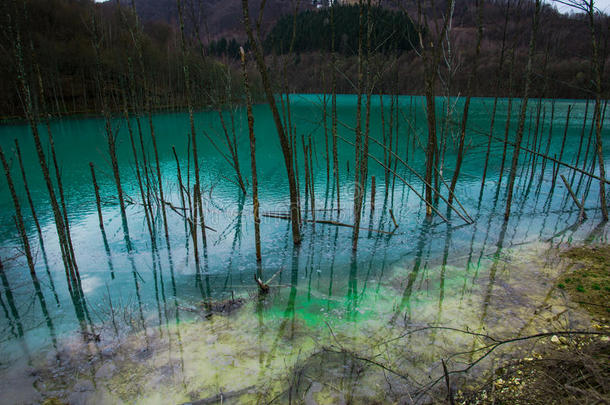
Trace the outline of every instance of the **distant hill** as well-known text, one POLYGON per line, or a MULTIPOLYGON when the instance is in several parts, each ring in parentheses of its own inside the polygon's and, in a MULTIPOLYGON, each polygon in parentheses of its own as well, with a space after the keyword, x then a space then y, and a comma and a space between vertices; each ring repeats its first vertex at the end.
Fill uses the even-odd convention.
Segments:
MULTIPOLYGON (((265 39, 265 49, 280 54, 289 52, 291 43, 295 53, 319 51, 331 52, 332 48, 331 8, 323 8, 319 10, 307 10, 300 12, 295 20, 293 15, 285 15, 278 20, 265 39), (296 34, 292 45, 292 40, 296 23, 296 34)), ((418 42, 415 25, 405 13, 378 6, 372 6, 368 18, 376 22, 370 33, 371 49, 381 52, 405 52, 413 49, 418 42)), ((352 55, 357 54, 360 11, 358 5, 337 5, 332 8, 334 24, 335 50, 345 55, 352 55)))

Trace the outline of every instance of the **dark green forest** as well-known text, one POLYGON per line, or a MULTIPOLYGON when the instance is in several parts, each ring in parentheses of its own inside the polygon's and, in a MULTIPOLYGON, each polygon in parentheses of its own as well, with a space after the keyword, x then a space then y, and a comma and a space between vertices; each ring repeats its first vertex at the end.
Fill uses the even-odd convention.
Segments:
MULTIPOLYGON (((360 15, 360 8, 356 5, 339 5, 333 7, 335 30, 334 40, 336 51, 344 55, 356 55, 358 51, 358 40, 359 18, 370 19, 375 22, 370 33, 371 49, 377 52, 385 52, 389 51, 406 52, 412 50, 418 42, 416 30, 413 23, 407 14, 374 5, 366 15, 360 15)), ((287 15, 279 19, 276 24, 267 36, 264 44, 266 51, 280 54, 289 53, 292 44, 292 50, 297 53, 320 51, 331 52, 332 45, 331 8, 325 8, 319 11, 315 10, 308 10, 297 14, 296 18, 292 15, 287 15), (294 30, 294 44, 292 42, 294 30)))

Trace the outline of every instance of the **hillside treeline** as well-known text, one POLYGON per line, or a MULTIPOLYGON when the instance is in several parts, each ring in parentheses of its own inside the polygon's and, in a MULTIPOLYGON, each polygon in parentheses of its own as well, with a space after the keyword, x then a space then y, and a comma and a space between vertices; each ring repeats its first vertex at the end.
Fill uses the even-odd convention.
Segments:
MULTIPOLYGON (((474 96, 518 96, 523 90, 534 4, 529 1, 507 0, 485 1, 482 10, 482 40, 476 79, 467 91, 467 82, 475 60, 477 29, 477 6, 475 1, 460 0, 455 3, 450 29, 442 43, 443 50, 438 66, 440 80, 436 84, 436 94, 465 95, 468 90, 474 96)), ((551 3, 542 6, 536 48, 533 60, 532 96, 551 98, 593 98, 592 87, 593 66, 589 22, 584 14, 560 14, 551 3)), ((333 68, 341 73, 337 77, 337 92, 354 94, 358 68, 357 58, 352 52, 358 45, 351 44, 344 53, 337 42, 337 66, 332 66, 329 56, 330 39, 317 43, 324 35, 328 19, 307 17, 311 15, 328 15, 328 10, 320 12, 305 11, 297 20, 296 40, 292 55, 282 57, 276 66, 286 72, 290 90, 297 92, 328 92, 333 68), (301 45, 301 26, 298 22, 303 19, 308 21, 302 30, 311 34, 311 42, 301 45)), ((371 57, 370 68, 374 70, 376 92, 404 94, 423 94, 424 60, 416 49, 398 46, 396 50, 387 47, 381 52, 376 46, 370 48, 379 55, 371 57)), ((598 14, 595 21, 595 30, 601 44, 599 51, 603 62, 601 68, 605 92, 609 87, 609 40, 610 16, 598 14)), ((283 54, 292 33, 292 16, 285 16, 271 32, 265 42, 273 53, 283 54), (282 32, 281 41, 276 38, 276 32, 282 32)), ((402 13, 407 21, 417 21, 416 1, 387 2, 396 14, 402 13)), ((380 26, 380 20, 372 18, 373 32, 384 32, 372 43, 391 43, 396 34, 380 26)), ((442 18, 446 2, 439 2, 435 9, 425 9, 431 25, 442 18)), ((352 28, 357 31, 357 18, 352 28)))
MULTIPOLYGON (((535 55, 533 90, 535 96, 562 98, 591 98, 592 52, 588 17, 575 7, 570 14, 558 12, 553 1, 542 3, 535 55)), ((329 8, 316 9, 311 1, 265 0, 266 6, 259 35, 267 44, 274 43, 274 47, 265 49, 272 54, 284 53, 291 41, 295 8, 297 12, 297 25, 307 22, 308 26, 297 30, 294 47, 294 55, 286 57, 287 67, 283 62, 269 68, 282 75, 286 72, 291 91, 308 92, 329 91, 329 8)), ((503 96, 518 95, 523 89, 523 81, 534 10, 534 0, 484 0, 482 8, 482 39, 477 78, 469 91, 479 96, 503 96)), ((474 59, 477 34, 477 0, 455 0, 451 15, 451 28, 442 44, 444 54, 438 68, 445 81, 436 84, 438 94, 464 95, 474 59)), ((226 39, 227 51, 214 49, 222 60, 235 52, 228 47, 233 38, 242 45, 246 42, 239 0, 182 0, 187 6, 187 23, 194 38, 199 38, 206 45, 226 39)), ((389 32, 372 12, 373 33, 385 30, 386 34, 378 35, 377 43, 387 42, 386 51, 372 59, 377 68, 375 84, 379 91, 406 94, 423 94, 423 59, 407 46, 398 46, 398 52, 387 52, 393 48, 397 32, 389 32)), ((420 6, 423 20, 427 20, 431 27, 437 27, 447 13, 447 1, 384 0, 370 2, 400 16, 399 21, 412 21, 417 25, 420 6)), ((337 68, 341 72, 337 77, 338 91, 353 93, 357 77, 357 64, 353 53, 357 48, 355 35, 358 25, 357 21, 347 27, 353 35, 336 37, 337 68)), ((175 0, 136 0, 139 12, 146 21, 164 21, 175 24, 176 19, 175 0)), ((596 13, 595 32, 601 40, 600 53, 603 60, 604 89, 608 89, 608 44, 610 19, 606 14, 596 13)), ((260 7, 261 0, 249 0, 250 12, 255 16, 260 7)), ((335 27, 337 31, 347 24, 340 23, 338 11, 335 17, 335 27)), ((336 1, 335 12, 342 2, 336 1)), ((317 1, 323 5, 330 3, 317 1)))
POLYGON ((345 55, 355 55, 358 51, 358 34, 360 18, 374 21, 371 32, 366 35, 370 37, 370 47, 377 52, 405 52, 413 49, 418 42, 417 33, 413 23, 407 14, 374 5, 365 15, 360 16, 360 8, 356 5, 337 5, 332 8, 333 13, 334 29, 331 24, 331 8, 324 8, 320 10, 306 10, 295 15, 286 15, 279 19, 266 38, 264 43, 266 51, 282 54, 292 51, 297 53, 321 51, 328 52, 332 51, 333 35, 334 30, 335 51, 345 55))

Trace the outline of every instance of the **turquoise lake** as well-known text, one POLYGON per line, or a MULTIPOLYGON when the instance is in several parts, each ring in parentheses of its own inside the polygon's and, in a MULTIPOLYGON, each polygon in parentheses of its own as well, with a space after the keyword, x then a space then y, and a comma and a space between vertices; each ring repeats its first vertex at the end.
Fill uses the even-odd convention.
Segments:
MULTIPOLYGON (((266 402, 292 393, 295 365, 302 365, 309 383, 298 396, 318 396, 318 403, 372 400, 388 390, 379 374, 367 369, 358 375, 363 384, 355 384, 353 363, 328 350, 320 357, 320 347, 351 348, 369 353, 371 343, 399 333, 409 325, 438 325, 489 331, 502 335, 541 329, 533 314, 540 300, 551 300, 559 314, 566 300, 552 286, 561 262, 548 250, 576 243, 607 243, 610 227, 600 221, 599 182, 561 165, 554 185, 552 162, 521 151, 510 220, 503 219, 512 146, 507 147, 505 169, 501 172, 508 99, 498 99, 487 176, 481 188, 494 99, 475 98, 470 108, 464 161, 455 194, 474 222, 469 225, 440 201, 437 209, 450 220, 425 216, 425 205, 414 192, 423 193, 424 183, 399 161, 395 170, 413 189, 391 175, 389 191, 385 193, 384 168, 370 159, 357 255, 352 253, 352 228, 304 222, 302 246, 294 249, 289 221, 263 216, 261 230, 263 280, 272 278, 270 295, 259 300, 255 281, 256 266, 251 193, 244 195, 235 182, 234 170, 209 141, 204 132, 226 153, 218 111, 198 111, 195 118, 206 224, 211 228, 199 269, 194 262, 192 241, 180 209, 167 211, 169 245, 164 238, 161 210, 155 209, 156 249, 152 248, 142 206, 126 124, 120 117, 113 119, 122 184, 132 203, 126 205, 131 250, 127 249, 102 118, 63 118, 50 121, 64 186, 70 228, 85 301, 77 306, 68 289, 51 209, 29 126, 21 123, 0 124, 0 145, 9 159, 36 262, 39 287, 32 283, 14 220, 14 209, 4 174, 0 176, 0 257, 4 266, 0 288, 0 375, 4 375, 0 403, 29 403, 56 396, 80 403, 182 403, 224 392, 239 392, 251 401, 266 402), (14 138, 19 140, 31 194, 43 230, 43 252, 28 206, 14 149, 14 138), (94 164, 100 189, 107 245, 101 235, 89 163, 94 164), (563 174, 584 206, 589 219, 578 224, 579 211, 559 176, 563 174), (229 303, 238 301, 233 311, 202 314, 202 302, 229 303), (99 334, 100 341, 82 342, 85 329, 99 334), (371 211, 371 175, 376 177, 375 210, 371 211), (394 227, 390 209, 399 227, 394 227)), ((306 206, 301 137, 311 138, 316 218, 353 224, 354 147, 338 139, 341 211, 337 212, 335 185, 327 180, 327 154, 321 95, 291 95, 292 122, 296 129, 302 208, 306 206)), ((523 145, 541 144, 543 152, 550 132, 549 155, 574 165, 580 147, 579 167, 598 175, 597 162, 592 168, 593 144, 584 160, 591 127, 593 104, 580 100, 529 100, 523 145)), ((286 171, 270 109, 265 105, 254 106, 260 213, 286 213, 289 203, 286 171)), ((164 112, 153 116, 166 199, 178 208, 182 207, 172 146, 176 149, 184 179, 194 183, 193 161, 187 157, 190 122, 185 112, 164 112)), ((411 370, 415 389, 429 375, 439 376, 440 353, 474 345, 473 338, 442 333, 411 336, 408 345, 419 357, 398 359, 396 346, 387 350, 396 366, 411 370)), ((399 96, 397 154, 423 177, 427 136, 424 97, 399 96)), ((442 175, 449 184, 455 163, 463 99, 451 99, 454 109, 447 125, 439 115, 437 128, 448 135, 442 175)), ((250 192, 250 153, 245 107, 233 109, 241 171, 250 192)), ((337 101, 339 136, 353 142, 356 112, 356 96, 339 95, 337 101)), ((380 141, 390 125, 390 96, 383 98, 383 126, 380 97, 371 99, 370 137, 380 141)), ((610 171, 610 130, 605 117, 602 133, 606 171, 610 171)), ((508 139, 514 140, 521 100, 513 100, 508 139)), ((146 119, 141 120, 148 161, 155 162, 146 119)), ((383 161, 383 149, 371 141, 370 154, 383 161)), ((445 110, 444 99, 437 99, 438 111, 445 110)), ((330 100, 327 127, 330 147, 330 100)))

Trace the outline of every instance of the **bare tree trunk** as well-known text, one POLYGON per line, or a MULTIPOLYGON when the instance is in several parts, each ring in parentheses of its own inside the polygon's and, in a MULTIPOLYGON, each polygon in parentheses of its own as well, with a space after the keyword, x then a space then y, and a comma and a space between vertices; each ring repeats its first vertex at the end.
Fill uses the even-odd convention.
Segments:
MULTIPOLYGON (((314 221, 316 220, 315 195, 315 188, 314 179, 313 162, 312 151, 313 149, 311 140, 311 136, 309 136, 308 150, 309 154, 309 173, 310 195, 310 202, 312 213, 312 218, 314 221)), ((307 155, 305 158, 307 159, 307 155)), ((314 223, 315 228, 315 222, 314 223)))
MULTIPOLYGON (((303 158, 304 164, 305 186, 305 207, 306 213, 309 211, 307 207, 308 207, 308 200, 310 188, 310 184, 309 167, 308 148, 305 142, 304 137, 305 136, 301 135, 303 155, 304 159, 303 158)), ((310 209, 314 209, 311 206, 310 209)))
MULTIPOLYGON (((224 116, 221 109, 219 107, 218 113, 221 124, 229 152, 231 156, 231 165, 235 171, 239 187, 244 194, 247 194, 246 189, 240 169, 238 155, 236 138, 234 125, 232 125, 232 132, 233 138, 230 137, 224 118, 224 116)), ((232 122, 234 118, 231 116, 232 122)))
POLYGON ((428 127, 428 138, 426 150, 426 166, 425 179, 427 184, 425 191, 425 198, 427 203, 426 208, 426 214, 429 218, 432 214, 431 205, 433 201, 432 188, 434 159, 436 154, 436 120, 435 105, 434 82, 433 78, 429 76, 436 73, 427 73, 425 81, 426 112, 428 127))
POLYGON ((92 13, 91 18, 91 30, 93 34, 92 43, 95 55, 96 72, 95 76, 97 87, 98 97, 99 97, 103 115, 105 120, 105 128, 109 154, 111 159, 111 165, 117 191, 117 196, 119 204, 124 232, 128 250, 132 249, 130 240, 127 236, 129 232, 122 185, 121 183, 120 174, 116 150, 116 134, 113 133, 111 119, 111 115, 106 101, 105 90, 102 85, 102 73, 100 44, 101 40, 98 24, 96 22, 95 17, 92 13))
POLYGON ((31 276, 36 280, 36 273, 32 254, 24 223, 20 204, 14 185, 10 171, 9 165, 1 148, 0 149, 0 159, 3 166, 7 181, 8 186, 13 202, 15 210, 15 216, 17 228, 23 244, 24 250, 31 276))
MULTIPOLYGON (((63 216, 66 238, 70 256, 76 275, 79 276, 78 267, 76 261, 74 250, 71 238, 69 223, 66 206, 62 180, 56 155, 54 141, 48 118, 48 113, 46 105, 43 83, 39 65, 36 62, 35 67, 37 76, 40 102, 42 109, 42 114, 44 118, 45 125, 49 139, 49 143, 58 189, 63 216)), ((34 53, 33 43, 30 42, 30 49, 33 55, 34 53)))
POLYGON ((151 238, 151 242, 155 245, 154 229, 152 223, 152 216, 150 198, 150 194, 145 194, 142 182, 139 162, 132 128, 127 106, 126 99, 125 97, 124 104, 124 115, 130 139, 130 143, 132 148, 132 152, 134 157, 134 162, 137 180, 144 209, 146 222, 151 238))
POLYGON ((249 131, 251 164, 252 186, 253 209, 255 236, 256 258, 257 262, 261 263, 262 260, 260 234, 260 218, 259 211, 258 188, 258 181, 256 163, 256 142, 254 130, 254 118, 252 108, 252 101, 247 70, 246 67, 246 56, 242 47, 241 49, 240 47, 242 68, 243 73, 246 98, 248 126, 249 131))
POLYGON ((332 142, 333 164, 333 173, 336 184, 337 202, 337 210, 340 214, 340 194, 339 171, 338 161, 337 138, 337 108, 336 85, 336 68, 335 37, 334 6, 330 8, 331 32, 332 37, 331 42, 331 60, 332 66, 331 91, 332 93, 331 98, 331 122, 332 142))
MULTIPOLYGON (((555 107, 555 103, 553 100, 551 107, 551 117, 550 122, 547 142, 545 151, 544 156, 548 156, 550 148, 551 143, 553 126, 555 107)), ((543 179, 546 168, 547 161, 546 157, 543 157, 542 167, 541 171, 540 180, 539 179, 540 183, 543 179)))
POLYGON ((362 173, 361 164, 361 159, 366 158, 362 156, 362 122, 362 98, 363 76, 363 60, 362 56, 363 50, 363 32, 363 0, 359 0, 359 16, 358 61, 358 73, 356 117, 355 138, 355 163, 354 198, 354 208, 353 212, 354 218, 354 226, 352 236, 352 249, 357 251, 357 247, 361 217, 362 201, 364 190, 364 185, 361 178, 362 173))
MULTIPOLYGON (((207 243, 206 236, 205 221, 203 215, 203 205, 201 197, 201 188, 199 168, 199 163, 197 149, 196 133, 194 121, 191 88, 190 72, 187 57, 185 33, 181 0, 176 0, 178 10, 180 25, 183 66, 183 71, 185 79, 186 95, 189 113, 189 117, 191 134, 191 139, 193 154, 193 159, 195 175, 194 196, 194 212, 199 211, 201 217, 200 220, 200 226, 203 244, 205 247, 207 243)), ((195 220, 195 226, 197 223, 195 220)))
POLYGON ((375 190, 376 182, 374 174, 371 178, 371 198, 370 207, 371 213, 374 212, 375 208, 375 190))
POLYGON ((74 271, 74 263, 72 262, 65 233, 65 228, 62 215, 57 201, 48 166, 39 134, 37 116, 34 110, 32 95, 25 68, 21 38, 21 34, 18 28, 10 26, 7 28, 12 35, 14 42, 14 53, 17 64, 17 70, 19 83, 23 98, 24 111, 34 139, 36 151, 43 175, 44 180, 48 191, 52 208, 63 261, 68 283, 68 287, 72 292, 72 282, 76 282, 76 275, 74 271))
POLYGON ((293 243, 298 246, 301 241, 298 206, 298 191, 296 187, 293 164, 292 149, 289 139, 286 133, 279 114, 268 74, 267 68, 262 51, 258 42, 255 38, 250 21, 248 5, 248 0, 242 0, 242 8, 244 23, 248 38, 252 47, 259 72, 261 76, 263 85, 268 103, 271 109, 283 154, 289 183, 291 221, 292 227, 293 243))
MULTIPOLYGON (((138 63, 142 77, 144 96, 145 98, 144 103, 149 126, 150 134, 152 142, 155 159, 160 203, 163 219, 164 231, 167 245, 170 245, 166 210, 162 176, 161 172, 157 145, 155 131, 152 119, 151 90, 149 87, 147 75, 145 70, 142 46, 142 29, 140 26, 139 20, 135 5, 135 1, 131 0, 131 6, 133 14, 135 18, 135 30, 129 25, 138 58, 138 63)), ((155 237, 151 230, 151 233, 151 238, 155 237)), ((152 229, 149 223, 149 231, 152 229)))
MULTIPOLYGON (((151 137, 153 146, 153 150, 155 155, 155 159, 159 192, 161 209, 163 218, 164 229, 166 240, 167 245, 169 246, 169 235, 165 203, 165 199, 162 182, 163 183, 160 167, 158 151, 154 127, 152 120, 152 114, 150 105, 150 101, 148 101, 149 96, 147 96, 147 112, 151 137)), ((146 88, 145 90, 148 95, 148 91, 146 88)))
POLYGON ((172 146, 172 151, 176 161, 177 167, 177 175, 179 183, 180 194, 181 198, 182 207, 186 207, 186 202, 184 196, 184 186, 182 181, 182 177, 181 170, 178 157, 174 146, 172 146))
POLYGON ((477 22, 478 31, 475 55, 473 64, 473 68, 469 77, 467 87, 467 96, 465 102, 461 125, 457 159, 455 168, 450 187, 449 203, 453 202, 453 196, 461 168, 464 152, 466 128, 472 92, 472 80, 476 77, 483 33, 482 17, 484 0, 477 0, 478 15, 477 22))
POLYGON ((500 58, 497 73, 496 92, 496 96, 494 99, 490 124, 490 130, 483 173, 481 185, 481 196, 485 186, 485 182, 487 173, 493 130, 497 107, 498 95, 502 79, 503 70, 505 55, 505 51, 507 27, 509 18, 511 1, 510 0, 506 2, 505 19, 503 27, 502 45, 501 47, 500 58))
POLYGON ((602 64, 606 61, 600 59, 598 40, 596 36, 595 25, 595 16, 596 10, 594 6, 594 0, 589 0, 584 2, 588 8, 588 13, 591 36, 592 50, 592 62, 594 66, 595 102, 594 110, 596 146, 600 176, 601 180, 599 183, 600 191, 599 195, 603 220, 608 222, 608 211, 606 199, 605 184, 605 169, 603 153, 602 136, 602 116, 601 111, 602 81, 601 74, 602 64))
POLYGON ((328 140, 327 105, 327 101, 326 84, 323 96, 323 120, 324 132, 326 160, 327 185, 330 181, 330 165, 329 144, 328 140))
MULTIPOLYGON (((381 126, 382 142, 384 155, 383 156, 383 161, 384 165, 388 166, 388 162, 390 158, 387 149, 387 137, 385 127, 385 119, 383 97, 383 93, 379 95, 380 105, 381 126)), ((389 171, 385 168, 384 173, 385 195, 387 195, 389 186, 389 171)))
MULTIPOLYGON (((582 148, 585 135, 586 124, 588 116, 589 102, 589 98, 587 98, 586 102, 585 111, 583 119, 583 123, 580 136, 578 152, 577 151, 576 159, 574 165, 574 166, 578 166, 578 165, 580 161, 580 157, 582 152, 582 148)), ((572 186, 575 176, 576 173, 574 173, 571 179, 570 185, 571 184, 572 186)))
POLYGON ((30 190, 28 184, 24 166, 21 153, 20 147, 17 139, 14 140, 15 144, 16 152, 23 181, 26 194, 32 215, 38 234, 41 247, 44 251, 43 237, 41 227, 35 209, 33 201, 30 190))
POLYGON ((98 215, 99 225, 102 232, 106 231, 105 230, 103 221, 103 217, 101 207, 101 200, 99 190, 99 186, 98 186, 95 174, 94 166, 92 162, 89 162, 92 179, 92 183, 93 183, 96 200, 96 204, 98 215))
POLYGON ((423 13, 422 0, 417 0, 418 18, 417 24, 418 28, 419 45, 422 49, 422 53, 424 66, 424 80, 426 104, 426 112, 428 127, 428 137, 426 149, 426 172, 425 176, 426 184, 425 192, 426 206, 426 216, 432 217, 433 192, 433 188, 432 184, 434 171, 438 161, 436 119, 435 92, 435 86, 438 75, 438 65, 442 49, 441 44, 449 27, 451 12, 454 6, 454 0, 448 0, 441 28, 436 34, 437 38, 429 42, 429 39, 424 40, 424 36, 430 35, 423 31, 431 32, 427 18, 423 13))
MULTIPOLYGON (((568 108, 562 141, 560 152, 559 156, 557 160, 562 161, 565 146, 567 135, 569 125, 571 110, 571 105, 569 105, 568 108)), ((554 189, 556 182, 556 178, 558 174, 559 169, 560 165, 557 165, 557 167, 553 174, 553 179, 551 189, 552 190, 554 189)))
POLYGON ((536 44, 536 40, 539 22, 539 15, 541 4, 541 0, 536 0, 535 5, 535 10, 533 18, 533 24, 529 47, 528 62, 527 62, 524 94, 522 100, 521 109, 512 160, 509 178, 507 199, 504 220, 508 221, 510 215, 513 193, 514 184, 516 176, 517 166, 522 138, 523 136, 525 120, 526 119, 527 107, 531 83, 532 69, 532 65, 536 44))

